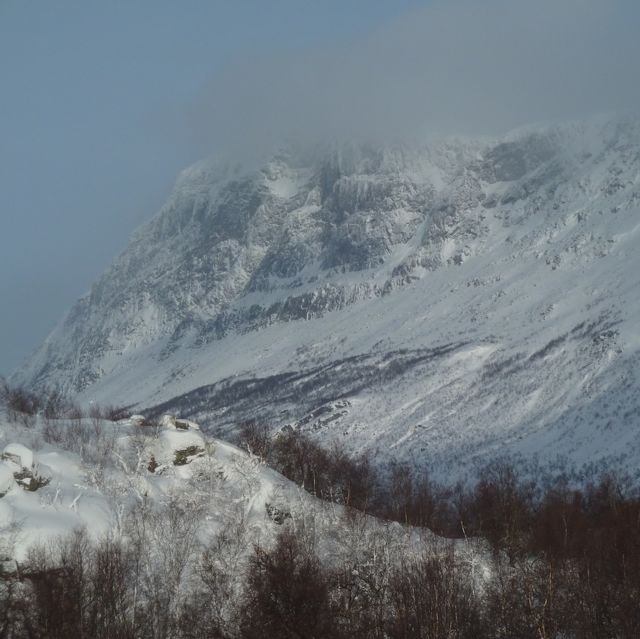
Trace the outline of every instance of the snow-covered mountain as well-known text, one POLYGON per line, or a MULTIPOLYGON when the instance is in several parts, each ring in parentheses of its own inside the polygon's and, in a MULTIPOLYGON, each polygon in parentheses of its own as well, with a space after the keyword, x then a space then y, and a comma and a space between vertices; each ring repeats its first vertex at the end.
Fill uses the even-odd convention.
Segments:
POLYGON ((347 448, 428 463, 442 472, 505 453, 535 456, 543 462, 605 463, 639 471, 640 451, 640 119, 618 115, 556 126, 523 128, 500 139, 454 139, 415 149, 342 146, 304 155, 288 150, 250 171, 205 160, 184 171, 164 208, 134 235, 127 249, 76 305, 13 380, 34 387, 59 386, 83 399, 177 411, 217 434, 227 434, 238 422, 251 417, 310 430, 347 448))

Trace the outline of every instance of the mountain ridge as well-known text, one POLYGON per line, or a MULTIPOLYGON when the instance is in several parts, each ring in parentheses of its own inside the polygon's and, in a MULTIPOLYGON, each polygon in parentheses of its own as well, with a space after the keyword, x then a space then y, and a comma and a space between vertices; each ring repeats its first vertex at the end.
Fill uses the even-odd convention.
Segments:
POLYGON ((165 207, 134 235, 128 248, 55 330, 35 356, 13 379, 39 388, 58 384, 81 398, 176 408, 193 417, 184 399, 201 387, 219 388, 308 371, 325 364, 333 373, 310 390, 297 407, 291 405, 292 393, 259 394, 241 411, 230 398, 214 410, 197 412, 197 419, 210 429, 232 429, 232 419, 267 418, 278 428, 286 425, 313 430, 320 437, 336 437, 354 452, 367 448, 411 458, 439 456, 443 463, 512 451, 550 458, 565 455, 580 464, 615 458, 624 466, 640 456, 638 438, 638 258, 633 248, 640 231, 640 122, 633 116, 617 116, 543 128, 529 127, 495 140, 450 140, 419 149, 346 146, 305 163, 283 153, 247 173, 203 161, 184 171, 165 207), (405 369, 403 352, 444 349, 443 356, 405 369), (337 401, 347 401, 335 419, 320 423, 311 415, 337 401), (391 363, 399 369, 392 384, 367 372, 371 366, 381 371, 391 363), (342 375, 339 368, 359 357, 376 362, 342 375))

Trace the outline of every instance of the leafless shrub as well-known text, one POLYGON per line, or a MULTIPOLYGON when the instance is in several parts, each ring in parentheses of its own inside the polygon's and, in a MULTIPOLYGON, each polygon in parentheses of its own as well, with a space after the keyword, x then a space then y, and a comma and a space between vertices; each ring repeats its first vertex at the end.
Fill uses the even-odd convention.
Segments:
POLYGON ((240 425, 238 437, 242 446, 252 454, 256 455, 264 459, 268 458, 271 447, 271 437, 269 428, 267 424, 254 420, 247 420, 240 425))
POLYGON ((285 528, 278 537, 275 547, 271 552, 257 546, 251 558, 247 580, 247 597, 242 610, 240 624, 242 637, 248 639, 267 637, 275 639, 296 637, 314 639, 337 637, 329 606, 329 588, 326 576, 316 556, 292 531, 285 528))
POLYGON ((124 419, 131 417, 131 412, 128 407, 120 406, 105 406, 103 409, 103 415, 104 419, 115 422, 124 419))
POLYGON ((254 421, 248 421, 240 426, 240 442, 251 452, 261 457, 270 465, 289 479, 297 483, 314 495, 327 500, 367 510, 373 493, 374 476, 367 458, 352 459, 336 445, 329 450, 323 448, 302 432, 291 430, 279 432, 275 437, 271 437, 267 425, 254 421))
POLYGON ((416 558, 405 558, 394 570, 390 585, 391 613, 387 629, 387 635, 390 639, 473 638, 487 636, 483 623, 481 611, 474 597, 468 582, 458 574, 453 546, 449 546, 445 553, 426 553, 416 558))
POLYGON ((196 611, 192 606, 189 613, 196 612, 199 626, 206 636, 215 638, 228 636, 231 629, 239 625, 240 603, 243 593, 242 577, 245 573, 245 558, 247 543, 247 532, 243 512, 238 510, 230 520, 225 523, 221 530, 204 549, 197 564, 196 571, 199 581, 194 599, 205 603, 196 611))
POLYGON ((91 421, 94 431, 98 433, 101 427, 101 423, 103 418, 103 413, 102 409, 99 405, 95 403, 91 403, 87 412, 88 417, 91 421))
POLYGON ((78 404, 72 403, 68 408, 66 412, 66 418, 75 422, 80 422, 84 417, 84 413, 82 409, 78 404))
POLYGON ((35 416, 42 407, 43 403, 43 398, 39 395, 24 388, 20 387, 11 387, 5 383, 3 386, 2 395, 7 411, 7 415, 10 420, 28 427, 32 426, 35 420, 35 416))
POLYGON ((131 511, 127 524, 128 535, 132 543, 132 550, 135 561, 132 569, 133 581, 136 585, 135 609, 136 625, 144 624, 152 637, 179 637, 181 623, 188 608, 188 598, 183 591, 185 572, 198 547, 197 531, 200 524, 201 506, 187 497, 175 495, 159 509, 146 500, 131 511))
POLYGON ((31 585, 29 608, 31 612, 27 621, 33 629, 33 634, 38 637, 46 636, 55 639, 74 636, 84 636, 83 604, 87 599, 87 593, 89 585, 86 567, 86 559, 88 555, 88 541, 85 533, 79 531, 67 539, 61 540, 56 547, 40 546, 30 551, 27 564, 22 570, 31 585))
POLYGON ((46 420, 42 430, 43 440, 52 445, 58 446, 63 442, 65 426, 58 420, 46 420))
POLYGON ((0 375, 0 405, 4 406, 6 405, 9 389, 9 385, 4 376, 0 375))
POLYGON ((43 412, 43 416, 47 422, 64 418, 72 408, 72 404, 59 389, 54 389, 45 397, 43 412))

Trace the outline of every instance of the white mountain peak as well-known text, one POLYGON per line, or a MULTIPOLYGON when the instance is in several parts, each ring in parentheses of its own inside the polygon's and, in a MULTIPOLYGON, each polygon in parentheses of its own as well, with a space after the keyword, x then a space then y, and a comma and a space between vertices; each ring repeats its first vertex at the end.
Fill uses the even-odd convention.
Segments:
POLYGON ((182 172, 165 207, 133 236, 130 245, 73 309, 14 380, 37 386, 58 385, 82 397, 147 407, 165 403, 197 418, 205 427, 221 433, 248 416, 266 419, 276 427, 290 423, 339 440, 354 451, 363 448, 440 464, 515 451, 549 460, 563 454, 576 462, 636 463, 640 454, 636 432, 640 414, 639 347, 640 121, 624 116, 546 127, 527 127, 497 140, 446 140, 421 148, 345 146, 301 157, 282 151, 258 167, 243 168, 205 160, 182 172))

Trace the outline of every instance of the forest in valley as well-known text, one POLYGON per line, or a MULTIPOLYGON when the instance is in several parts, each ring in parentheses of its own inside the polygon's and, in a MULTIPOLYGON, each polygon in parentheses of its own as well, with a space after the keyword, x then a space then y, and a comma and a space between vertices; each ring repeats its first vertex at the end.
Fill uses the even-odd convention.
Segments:
MULTIPOLYGON (((204 542, 198 534, 202 519, 198 504, 176 497, 159 504, 144 498, 121 514, 120 532, 96 538, 81 528, 50 543, 35 544, 21 563, 5 564, 0 576, 0 636, 15 638, 97 637, 106 639, 217 638, 389 638, 630 638, 640 636, 640 498, 624 478, 607 475, 581 478, 582 486, 561 477, 521 475, 505 461, 485 467, 475 482, 448 486, 430 480, 428 471, 393 462, 381 472, 368 457, 353 459, 335 447, 327 449, 300 431, 287 430, 274 436, 266 425, 248 421, 239 428, 237 445, 317 498, 341 508, 328 531, 319 526, 320 513, 310 508, 302 517, 267 503, 268 515, 278 531, 270 538, 260 539, 250 532, 240 510, 230 515, 216 535, 204 542)), ((90 417, 54 396, 43 402, 23 391, 4 390, 8 418, 31 430, 37 410, 44 416, 43 437, 66 449, 84 441, 83 454, 89 462, 99 449, 109 453, 102 429, 127 411, 94 407, 90 417)))

